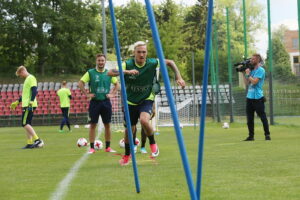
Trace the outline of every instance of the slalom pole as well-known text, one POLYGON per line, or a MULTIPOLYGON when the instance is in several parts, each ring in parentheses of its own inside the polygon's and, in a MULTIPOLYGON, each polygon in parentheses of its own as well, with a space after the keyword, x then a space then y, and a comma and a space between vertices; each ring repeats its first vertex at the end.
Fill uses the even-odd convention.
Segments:
POLYGON ((145 0, 146 8, 150 25, 152 31, 152 35, 154 42, 156 50, 160 63, 160 68, 163 78, 166 90, 166 94, 168 99, 172 115, 172 117, 176 134, 179 147, 182 161, 184 168, 186 178, 190 194, 191 199, 193 200, 197 200, 197 198, 191 174, 191 172, 186 153, 186 151, 183 140, 183 136, 180 127, 178 117, 175 106, 174 98, 171 91, 170 80, 168 74, 168 73, 165 62, 164 54, 162 48, 159 35, 157 28, 155 19, 153 11, 151 4, 149 0, 145 0))
POLYGON ((127 96, 125 86, 124 74, 123 73, 121 58, 120 46, 118 37, 118 33, 116 23, 114 9, 112 0, 109 0, 109 4, 111 20, 113 29, 114 41, 117 58, 118 63, 121 86, 122 100, 124 105, 124 109, 126 121, 127 131, 128 136, 130 145, 130 153, 131 151, 133 169, 135 181, 136 191, 138 194, 140 191, 140 186, 139 181, 138 172, 135 155, 134 150, 133 137, 132 133, 131 126, 129 111, 127 100, 127 96))
POLYGON ((212 23, 213 7, 213 0, 209 0, 208 11, 206 30, 205 52, 204 68, 203 75, 202 104, 201 108, 200 127, 199 143, 198 156, 198 160, 197 181, 196 189, 197 193, 197 196, 199 200, 201 199, 201 186, 202 176, 203 156, 204 138, 206 111, 207 88, 208 82, 209 62, 210 56, 210 50, 211 44, 210 46, 211 36, 211 27, 212 23))

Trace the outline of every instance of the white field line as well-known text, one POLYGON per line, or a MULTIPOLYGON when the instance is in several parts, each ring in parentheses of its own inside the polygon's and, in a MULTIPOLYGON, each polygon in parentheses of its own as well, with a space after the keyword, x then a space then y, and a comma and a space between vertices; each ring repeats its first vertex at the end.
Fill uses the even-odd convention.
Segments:
MULTIPOLYGON (((52 194, 50 198, 52 200, 62 200, 65 195, 67 192, 70 184, 76 175, 82 165, 87 159, 89 155, 87 152, 78 160, 77 160, 73 167, 72 167, 68 173, 64 178, 58 185, 56 189, 52 194)), ((103 129, 103 126, 101 118, 99 118, 99 122, 101 122, 101 124, 98 124, 98 132, 96 138, 97 139, 99 138, 101 133, 103 129)))

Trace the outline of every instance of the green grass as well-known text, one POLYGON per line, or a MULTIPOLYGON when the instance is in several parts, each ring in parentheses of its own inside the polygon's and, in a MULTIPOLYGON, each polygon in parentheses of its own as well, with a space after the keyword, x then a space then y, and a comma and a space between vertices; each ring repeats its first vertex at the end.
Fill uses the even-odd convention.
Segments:
MULTIPOLYGON (((206 127, 203 177, 202 200, 298 200, 300 196, 300 158, 300 126, 271 126, 272 141, 264 141, 262 127, 257 125, 255 142, 241 142, 247 135, 245 124, 237 124, 231 125, 230 129, 222 129, 220 124, 208 123, 206 127)), ((88 157, 73 180, 64 199, 70 200, 79 199, 97 199, 106 200, 137 199, 142 200, 146 199, 169 200, 177 199, 184 200, 189 199, 189 194, 182 166, 175 134, 172 128, 161 128, 160 133, 156 138, 160 148, 160 156, 154 161, 147 155, 136 154, 141 188, 141 194, 135 193, 132 165, 121 167, 118 163, 120 156, 100 151, 88 157)), ((70 133, 57 133, 57 127, 35 127, 38 133, 46 144, 43 149, 21 150, 25 140, 24 130, 20 128, 0 128, 0 139, 2 143, 0 147, 1 162, 0 169, 0 199, 18 200, 35 199, 49 199, 59 183, 66 175, 74 164, 86 152, 86 148, 78 148, 75 143, 79 137, 87 137, 87 129, 77 129, 70 133)), ((196 177, 198 138, 199 131, 185 126, 183 132, 188 155, 194 178, 196 177)), ((123 150, 118 147, 118 141, 123 137, 121 133, 113 133, 112 147, 122 154, 123 150)))

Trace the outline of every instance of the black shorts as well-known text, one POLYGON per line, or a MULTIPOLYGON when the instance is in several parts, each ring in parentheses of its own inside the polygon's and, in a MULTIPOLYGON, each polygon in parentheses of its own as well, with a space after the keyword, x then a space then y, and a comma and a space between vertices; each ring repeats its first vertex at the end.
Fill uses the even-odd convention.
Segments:
MULTIPOLYGON (((136 105, 128 105, 129 109, 130 118, 131 122, 131 126, 136 125, 140 116, 141 113, 144 112, 149 113, 149 115, 153 115, 152 114, 153 101, 151 100, 146 100, 141 103, 142 104, 136 105)), ((126 127, 126 122, 125 115, 124 116, 124 124, 126 127)))
POLYGON ((89 106, 89 116, 90 120, 89 123, 93 123, 94 124, 98 123, 99 116, 101 116, 103 124, 107 124, 111 122, 112 112, 112 107, 111 103, 109 99, 107 99, 102 101, 100 100, 91 100, 89 106))
POLYGON ((68 119, 69 115, 69 107, 61 107, 62 114, 64 118, 68 119))
POLYGON ((22 125, 23 127, 27 125, 27 124, 31 125, 32 120, 33 116, 33 111, 34 113, 35 108, 28 109, 28 107, 22 107, 22 125))

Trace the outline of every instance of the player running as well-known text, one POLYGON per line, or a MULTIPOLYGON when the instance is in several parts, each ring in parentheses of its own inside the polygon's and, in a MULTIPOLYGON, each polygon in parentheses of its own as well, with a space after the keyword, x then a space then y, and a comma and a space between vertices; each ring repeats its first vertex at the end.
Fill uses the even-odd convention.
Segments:
MULTIPOLYGON (((159 155, 159 149, 154 138, 154 133, 153 128, 150 122, 152 110, 153 103, 155 96, 153 89, 153 83, 156 76, 156 70, 159 66, 159 60, 155 58, 147 58, 147 47, 145 42, 139 41, 134 44, 134 58, 125 61, 122 66, 124 70, 127 98, 129 106, 130 119, 131 119, 132 132, 134 132, 137 123, 139 118, 143 129, 148 137, 153 158, 159 155)), ((176 79, 177 84, 183 87, 185 86, 185 82, 182 78, 180 73, 174 61, 165 59, 167 67, 168 66, 174 71, 176 79)), ((125 154, 119 162, 121 166, 129 164, 130 159, 130 147, 129 145, 127 129, 125 131, 125 154)), ((113 76, 119 76, 119 71, 115 69, 109 71, 108 75, 113 76)))

